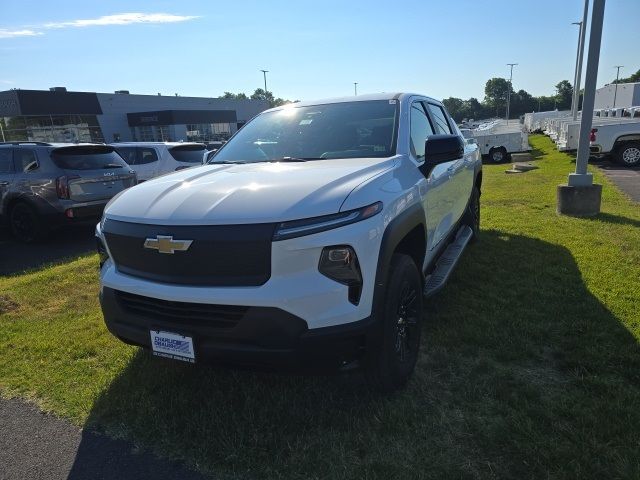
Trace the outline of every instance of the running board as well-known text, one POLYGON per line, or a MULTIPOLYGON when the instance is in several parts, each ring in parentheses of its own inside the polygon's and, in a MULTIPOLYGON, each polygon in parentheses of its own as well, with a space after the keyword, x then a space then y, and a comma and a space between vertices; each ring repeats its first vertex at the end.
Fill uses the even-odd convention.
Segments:
POLYGON ((445 250, 438 260, 435 268, 431 274, 426 277, 424 291, 423 291, 425 298, 434 294, 442 288, 443 288, 461 257, 464 250, 473 236, 473 230, 468 226, 464 226, 459 229, 454 240, 445 250))

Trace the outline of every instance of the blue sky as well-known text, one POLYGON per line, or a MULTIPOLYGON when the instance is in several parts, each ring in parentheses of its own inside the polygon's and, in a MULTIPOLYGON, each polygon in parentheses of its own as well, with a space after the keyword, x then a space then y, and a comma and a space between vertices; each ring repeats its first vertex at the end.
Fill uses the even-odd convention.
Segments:
MULTIPOLYGON (((250 1, 69 1, 2 0, 0 7, 0 88, 45 89, 51 86, 66 86, 69 90, 110 92, 121 88, 136 93, 199 96, 217 96, 226 91, 250 93, 263 85, 261 69, 268 69, 268 87, 278 98, 305 99, 350 95, 357 80, 359 93, 390 91, 416 91, 438 98, 475 96, 482 100, 485 80, 494 76, 508 76, 507 62, 516 62, 513 85, 536 95, 553 93, 554 85, 561 79, 573 80, 578 28, 569 24, 582 18, 583 0, 564 0, 332 1, 250 1)), ((622 77, 640 69, 640 0, 607 0, 598 85, 610 82, 616 76, 612 65, 623 64, 622 77)))

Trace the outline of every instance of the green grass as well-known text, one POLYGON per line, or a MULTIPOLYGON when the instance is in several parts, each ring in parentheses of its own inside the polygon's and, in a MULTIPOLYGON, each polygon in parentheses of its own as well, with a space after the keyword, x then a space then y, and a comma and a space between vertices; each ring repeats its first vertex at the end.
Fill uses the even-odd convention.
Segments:
POLYGON ((640 478, 640 210, 595 170, 596 180, 604 184, 602 215, 594 219, 563 218, 555 214, 555 188, 574 167, 569 156, 555 151, 547 138, 534 135, 531 140, 539 169, 522 175, 504 175, 505 166, 485 166, 482 200, 482 238, 467 251, 448 287, 427 305, 422 351, 414 378, 406 389, 388 398, 368 391, 357 377, 302 377, 197 367, 157 360, 110 337, 103 324, 97 301, 97 258, 93 255, 48 268, 0 280, 0 392, 5 396, 22 396, 80 425, 87 425, 224 478, 640 478))

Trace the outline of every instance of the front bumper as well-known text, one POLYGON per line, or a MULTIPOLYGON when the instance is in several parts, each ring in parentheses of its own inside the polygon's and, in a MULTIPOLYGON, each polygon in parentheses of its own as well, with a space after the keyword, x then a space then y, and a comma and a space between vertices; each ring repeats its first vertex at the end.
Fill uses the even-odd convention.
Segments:
POLYGON ((283 370, 318 369, 336 369, 363 358, 367 345, 374 341, 376 333, 375 325, 372 317, 342 325, 310 329, 304 320, 279 308, 269 307, 234 307, 233 322, 229 322, 228 312, 215 313, 215 306, 207 305, 208 311, 204 313, 180 315, 179 310, 204 305, 163 301, 130 294, 103 286, 100 295, 101 305, 107 327, 111 333, 126 343, 150 348, 150 330, 162 330, 189 336, 193 338, 197 363, 211 363, 241 365, 264 368, 274 367, 283 370))

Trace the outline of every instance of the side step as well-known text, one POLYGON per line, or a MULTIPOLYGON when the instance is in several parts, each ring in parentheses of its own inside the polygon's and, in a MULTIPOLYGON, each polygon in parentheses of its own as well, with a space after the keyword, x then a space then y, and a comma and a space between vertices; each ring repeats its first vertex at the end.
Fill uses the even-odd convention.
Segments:
POLYGON ((453 242, 447 247, 438 260, 435 268, 431 274, 426 277, 424 290, 423 292, 425 297, 431 296, 444 287, 455 267, 461 257, 464 250, 473 236, 473 230, 468 226, 464 226, 459 229, 453 242))

